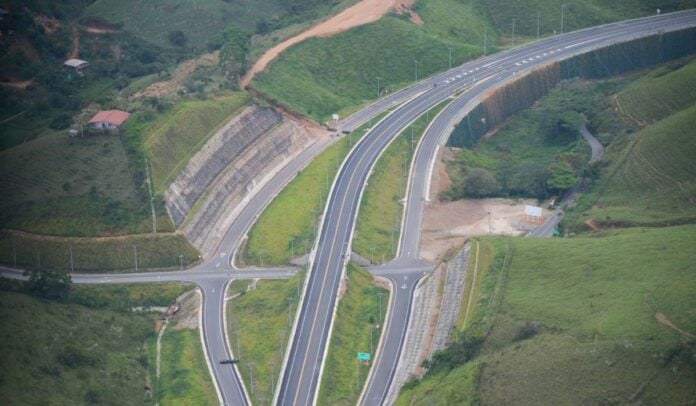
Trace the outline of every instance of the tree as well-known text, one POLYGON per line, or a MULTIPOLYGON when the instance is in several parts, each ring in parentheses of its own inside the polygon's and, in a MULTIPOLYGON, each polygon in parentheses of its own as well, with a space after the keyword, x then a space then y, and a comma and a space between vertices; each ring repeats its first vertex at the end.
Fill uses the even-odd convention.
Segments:
POLYGON ((171 31, 168 36, 169 41, 172 45, 180 47, 184 47, 185 46, 187 42, 187 38, 185 34, 180 30, 175 30, 177 31, 171 31))
POLYGON ((578 180, 572 169, 567 166, 564 162, 557 162, 550 165, 547 171, 548 172, 547 179, 547 187, 552 190, 560 192, 569 188, 576 184, 578 180))
POLYGON ((490 172, 481 168, 475 168, 470 170, 465 179, 464 184, 464 191, 466 195, 479 198, 495 194, 499 189, 498 183, 494 175, 490 172))
POLYGON ((62 300, 68 297, 72 284, 72 279, 68 273, 56 271, 34 270, 24 272, 24 275, 29 277, 27 284, 27 289, 30 294, 37 297, 54 300, 62 300))

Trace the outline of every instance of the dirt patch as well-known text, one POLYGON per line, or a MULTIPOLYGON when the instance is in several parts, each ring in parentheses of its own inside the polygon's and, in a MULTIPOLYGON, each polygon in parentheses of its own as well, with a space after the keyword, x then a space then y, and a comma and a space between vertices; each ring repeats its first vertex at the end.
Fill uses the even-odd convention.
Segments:
POLYGON ((73 26, 72 30, 71 39, 71 50, 68 56, 68 59, 73 59, 78 57, 79 56, 79 52, 80 42, 79 33, 76 26, 73 26))
POLYGON ((671 319, 664 314, 660 312, 655 312, 655 318, 658 323, 668 327, 676 331, 685 336, 692 338, 696 337, 692 334, 681 329, 672 322, 671 319))
POLYGON ((409 6, 411 5, 403 4, 398 4, 394 10, 398 15, 408 14, 411 22, 418 25, 422 25, 423 21, 419 15, 409 6))
POLYGON ((591 229, 595 231, 600 229, 600 228, 593 219, 589 219, 584 222, 585 226, 586 225, 591 229))
POLYGON ((240 81, 240 88, 245 88, 253 79, 256 73, 261 72, 283 51, 291 46, 311 37, 324 37, 336 34, 354 27, 374 22, 398 6, 409 9, 414 0, 363 0, 336 15, 321 22, 301 33, 284 41, 268 50, 259 58, 240 81))
POLYGON ((187 329, 198 329, 198 314, 201 302, 201 298, 199 294, 193 293, 198 291, 193 291, 177 302, 179 309, 177 312, 170 317, 170 321, 174 330, 187 329))
POLYGON ((107 34, 118 33, 119 31, 120 30, 94 25, 83 26, 83 30, 91 34, 107 34))
POLYGON ((152 84, 143 90, 132 95, 130 100, 146 97, 161 97, 172 93, 178 90, 184 83, 199 67, 215 65, 219 62, 219 51, 215 51, 181 63, 176 69, 169 80, 156 82, 152 84))
POLYGON ((22 81, 0 82, 0 86, 5 87, 7 87, 17 89, 25 89, 31 85, 33 84, 33 80, 26 80, 22 81))
POLYGON ((60 22, 55 18, 51 16, 45 15, 39 15, 34 18, 35 23, 42 26, 46 34, 52 34, 61 27, 60 22))

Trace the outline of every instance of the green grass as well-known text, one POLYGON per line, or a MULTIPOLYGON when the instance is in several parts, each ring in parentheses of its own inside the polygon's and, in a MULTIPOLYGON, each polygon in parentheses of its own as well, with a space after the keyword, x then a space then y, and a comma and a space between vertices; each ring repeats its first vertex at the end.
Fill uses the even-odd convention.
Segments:
POLYGON ((398 244, 403 208, 402 200, 405 194, 405 190, 412 157, 419 140, 428 124, 449 101, 449 99, 420 117, 413 123, 402 131, 384 152, 375 165, 362 198, 353 245, 353 251, 374 263, 381 263, 390 260, 395 254, 398 244))
POLYGON ((158 396, 159 402, 163 404, 200 405, 218 405, 218 400, 214 385, 211 379, 200 341, 200 334, 198 329, 184 329, 174 330, 168 327, 162 337, 161 344, 162 348, 161 369, 158 396))
MULTIPOLYGON (((264 211, 249 232, 249 238, 242 255, 246 264, 284 265, 292 258, 294 246, 294 256, 301 256, 305 250, 310 251, 314 242, 316 216, 322 215, 328 193, 339 166, 352 147, 367 132, 367 124, 337 141, 320 154, 285 187, 264 211)), ((384 114, 372 120, 375 124, 384 114)))
POLYGON ((693 157, 696 152, 696 141, 692 135, 692 130, 696 124, 696 107, 692 106, 668 117, 635 134, 619 153, 614 164, 605 170, 607 175, 582 199, 577 210, 568 221, 575 228, 583 229, 583 223, 588 219, 593 219, 599 226, 632 225, 659 225, 692 222, 696 219, 696 210, 694 204, 696 193, 696 184, 693 177, 696 168, 693 157))
POLYGON ((626 117, 640 126, 651 124, 678 111, 691 106, 696 102, 696 59, 687 62, 682 60, 651 71, 640 79, 632 83, 616 95, 615 103, 626 117))
POLYGON ((631 229, 572 239, 483 239, 494 246, 496 259, 486 278, 479 300, 488 304, 495 295, 502 299, 497 306, 479 306, 474 322, 464 332, 485 337, 482 347, 471 361, 431 376, 403 391, 399 402, 422 404, 438 399, 437 403, 461 402, 462 397, 485 404, 503 404, 512 402, 524 404, 569 404, 614 402, 621 403, 680 404, 687 403, 696 396, 692 383, 696 377, 693 334, 696 330, 696 303, 691 291, 696 279, 692 264, 696 227, 692 225, 657 229, 631 229), (474 385, 457 392, 457 376, 476 376, 474 385), (664 315, 692 337, 657 322, 658 313, 664 315))
MULTIPOLYGON (((97 236, 149 232, 152 228, 151 210, 146 190, 138 189, 135 182, 136 172, 129 164, 125 146, 118 136, 70 137, 64 131, 35 139, 4 151, 0 152, 0 171, 3 175, 0 182, 4 195, 0 203, 0 223, 3 227, 44 234, 72 236, 97 236)), ((165 211, 158 206, 158 230, 171 232, 172 226, 165 211)))
POLYGON ((320 18, 345 6, 352 1, 302 1, 256 0, 253 5, 243 1, 198 0, 195 4, 184 0, 169 1, 165 4, 143 2, 132 0, 117 2, 98 0, 87 9, 87 14, 97 16, 111 23, 122 24, 124 29, 146 40, 163 47, 172 47, 167 37, 171 31, 182 30, 187 38, 186 46, 202 50, 212 37, 232 24, 250 32, 255 32, 260 21, 267 21, 270 29, 276 29, 289 24, 320 18), (291 11, 291 7, 296 7, 296 11, 291 11))
POLYGON ((12 266, 16 263, 20 267, 31 269, 70 270, 70 253, 72 249, 73 265, 75 272, 90 271, 135 271, 135 246, 137 250, 139 271, 156 268, 178 269, 180 265, 179 255, 183 255, 183 266, 188 266, 199 259, 199 252, 180 234, 148 234, 109 238, 69 238, 40 236, 3 230, 0 233, 0 263, 12 266))
POLYGON ((267 71, 258 75, 253 84, 254 88, 280 103, 310 117, 319 122, 325 121, 333 112, 343 115, 353 107, 375 99, 377 88, 376 78, 381 77, 381 89, 391 92, 413 83, 415 65, 413 60, 418 60, 419 78, 447 69, 449 62, 449 52, 448 47, 452 47, 453 65, 479 55, 482 51, 482 31, 485 23, 479 19, 473 7, 454 0, 431 0, 418 3, 418 11, 425 22, 422 26, 415 25, 402 17, 387 16, 375 23, 358 27, 331 37, 309 39, 285 51, 272 63, 267 71))
POLYGON ((245 93, 235 93, 230 96, 220 100, 205 100, 185 101, 176 106, 173 110, 151 123, 142 135, 144 149, 150 158, 151 176, 155 193, 162 193, 185 166, 191 158, 216 131, 228 122, 230 118, 250 101, 245 93))
MULTIPOLYGON (((274 389, 271 384, 276 384, 282 363, 281 355, 286 349, 298 303, 297 293, 298 285, 303 279, 304 272, 286 281, 261 280, 257 282, 256 288, 243 293, 236 298, 229 301, 227 312, 230 344, 235 357, 241 360, 238 367, 253 402, 261 404, 263 399, 267 402, 272 399, 274 389), (254 390, 251 389, 251 373, 253 369, 254 390), (284 342, 281 349, 281 338, 284 342)), ((228 295, 242 291, 253 282, 240 280, 232 282, 228 295)))
POLYGON ((373 276, 366 270, 350 263, 347 270, 346 289, 338 304, 337 314, 325 364, 318 399, 318 404, 347 405, 356 404, 372 363, 370 362, 357 361, 357 352, 374 353, 378 346, 382 330, 380 323, 384 318, 389 300, 389 291, 375 285, 373 276), (382 313, 380 316, 379 295, 382 295, 382 313), (372 336, 372 349, 371 346, 370 333, 372 336))
POLYGON ((67 302, 62 303, 37 299, 24 294, 6 291, 0 292, 0 366, 2 371, 0 383, 0 396, 6 404, 149 404, 153 401, 145 393, 149 365, 146 346, 146 342, 156 336, 154 325, 157 315, 130 312, 123 302, 110 303, 111 297, 131 296, 127 306, 150 305, 167 305, 186 288, 177 284, 152 285, 147 287, 122 285, 105 287, 75 286, 67 302), (80 305, 87 297, 91 298, 89 306, 80 305), (155 301, 148 299, 152 293, 160 298, 155 301))

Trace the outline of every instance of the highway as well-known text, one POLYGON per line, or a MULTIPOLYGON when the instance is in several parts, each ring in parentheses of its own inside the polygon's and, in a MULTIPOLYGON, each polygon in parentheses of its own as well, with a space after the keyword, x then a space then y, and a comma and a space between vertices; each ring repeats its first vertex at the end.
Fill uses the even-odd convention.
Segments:
MULTIPOLYGON (((454 126, 477 104, 481 95, 512 80, 517 76, 536 67, 610 44, 664 31, 696 25, 696 15, 693 11, 612 24, 553 37, 460 66, 448 72, 426 80, 417 86, 393 96, 408 101, 380 122, 356 145, 343 164, 333 185, 322 222, 320 234, 299 316, 293 329, 291 345, 276 396, 276 403, 284 405, 305 405, 315 403, 322 368, 334 317, 338 287, 344 271, 361 195, 372 167, 381 153, 398 133, 421 114, 443 100, 465 88, 470 88, 446 108, 425 134, 415 157, 403 230, 396 260, 374 273, 387 276, 393 284, 389 308, 390 317, 384 328, 385 340, 381 344, 374 370, 371 374, 362 401, 366 404, 381 404, 389 388, 407 326, 413 288, 427 267, 417 259, 421 213, 427 198, 428 175, 437 149, 445 143, 454 126)), ((373 105, 360 113, 363 119, 376 116, 379 105, 373 105)), ((347 120, 341 129, 349 129, 356 124, 347 120)), ((382 108, 390 107, 394 102, 383 102, 382 108)))
MULTIPOLYGON (((397 258, 386 266, 370 269, 375 274, 386 276, 392 284, 388 315, 374 365, 360 403, 374 405, 383 402, 392 380, 408 325, 412 294, 419 279, 430 267, 418 260, 422 209, 427 202, 428 179, 437 151, 446 141, 454 125, 475 105, 482 94, 511 80, 517 75, 543 64, 612 43, 655 33, 662 30, 674 30, 696 25, 696 12, 689 11, 608 25, 556 36, 467 63, 422 81, 401 91, 393 93, 366 107, 341 122, 340 130, 350 131, 390 108, 401 104, 359 141, 344 162, 334 182, 311 257, 311 266, 295 323, 275 399, 276 403, 284 405, 305 405, 314 403, 332 326, 339 283, 344 272, 360 201, 369 173, 380 155, 399 132, 424 112, 446 99, 466 89, 434 121, 422 138, 413 162, 397 258)), ((172 272, 93 274, 73 274, 75 283, 121 283, 183 281, 197 284, 203 293, 202 332, 205 350, 221 403, 229 405, 245 405, 250 401, 237 372, 237 365, 220 365, 219 360, 233 357, 224 326, 225 287, 231 278, 287 278, 293 274, 293 269, 239 269, 234 266, 235 253, 254 221, 281 189, 328 144, 316 142, 247 196, 237 210, 228 216, 229 228, 215 252, 201 264, 189 270, 172 272)), ((0 268, 2 275, 16 278, 20 276, 16 271, 0 268)))

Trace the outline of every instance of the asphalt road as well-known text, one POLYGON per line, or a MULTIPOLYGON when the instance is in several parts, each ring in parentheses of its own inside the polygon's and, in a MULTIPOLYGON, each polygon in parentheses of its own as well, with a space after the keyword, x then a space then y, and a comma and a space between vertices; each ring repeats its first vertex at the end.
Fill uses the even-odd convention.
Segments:
MULTIPOLYGON (((293 337, 276 399, 282 405, 305 405, 314 403, 332 324, 338 287, 345 265, 361 195, 369 173, 380 154, 394 137, 414 119, 449 96, 467 87, 471 88, 448 106, 425 135, 415 159, 414 171, 398 258, 379 272, 391 279, 395 286, 393 298, 390 302, 390 316, 385 326, 385 339, 363 396, 363 403, 381 404, 391 382, 407 326, 413 289, 424 268, 417 259, 417 249, 420 236, 420 218, 426 198, 429 169, 438 147, 444 144, 455 124, 475 105, 482 94, 511 80, 517 75, 534 67, 616 42, 652 34, 665 29, 675 29, 696 24, 696 13, 688 12, 608 25, 550 38, 464 65, 432 78, 396 96, 411 100, 391 113, 377 125, 356 146, 344 163, 334 183, 321 226, 321 231, 298 321, 293 331, 293 337)), ((361 113, 363 118, 376 116, 380 107, 374 104, 361 113)), ((347 129, 353 124, 349 122, 342 128, 347 129)))
MULTIPOLYGON (((407 101, 378 124, 358 143, 345 162, 334 183, 324 216, 319 240, 313 252, 312 270, 307 281, 300 312, 296 319, 291 345, 276 396, 279 404, 309 404, 314 401, 331 326, 338 287, 350 246, 358 204, 369 173, 379 155, 399 132, 422 113, 464 88, 471 88, 446 108, 423 138, 414 162, 403 231, 396 260, 388 266, 372 271, 390 279, 394 287, 380 349, 362 401, 368 404, 381 404, 392 379, 407 327, 412 294, 418 280, 429 267, 417 260, 417 249, 420 236, 420 218, 427 196, 427 174, 438 147, 444 144, 451 130, 482 93, 537 65, 614 42, 647 35, 662 30, 696 25, 696 15, 694 11, 608 25, 554 37, 474 61, 422 81, 413 86, 385 97, 344 120, 339 129, 352 130, 386 110, 407 101)), ((272 199, 326 144, 315 144, 292 161, 264 185, 254 190, 228 219, 230 225, 215 253, 201 265, 186 271, 127 274, 74 274, 75 283, 123 283, 179 281, 197 283, 203 294, 203 336, 208 359, 223 404, 248 405, 248 397, 236 371, 237 365, 220 365, 219 360, 233 357, 227 342, 223 316, 225 286, 231 278, 288 278, 294 271, 290 269, 267 270, 261 269, 240 270, 234 267, 234 254, 253 222, 272 199)), ((11 277, 20 277, 15 271, 0 267, 0 274, 11 277)))

